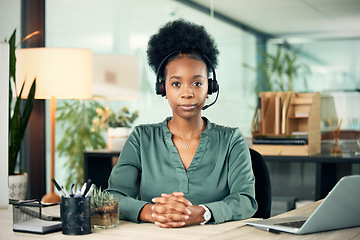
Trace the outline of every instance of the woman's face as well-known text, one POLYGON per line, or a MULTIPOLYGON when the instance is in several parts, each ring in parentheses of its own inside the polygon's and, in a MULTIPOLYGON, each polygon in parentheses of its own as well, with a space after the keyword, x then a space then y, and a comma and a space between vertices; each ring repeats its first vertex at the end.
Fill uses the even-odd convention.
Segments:
POLYGON ((168 63, 166 67, 166 81, 165 83, 166 97, 173 112, 174 117, 176 115, 185 118, 190 118, 194 116, 201 116, 201 109, 204 105, 207 97, 208 85, 207 67, 205 63, 187 56, 183 56, 168 63))

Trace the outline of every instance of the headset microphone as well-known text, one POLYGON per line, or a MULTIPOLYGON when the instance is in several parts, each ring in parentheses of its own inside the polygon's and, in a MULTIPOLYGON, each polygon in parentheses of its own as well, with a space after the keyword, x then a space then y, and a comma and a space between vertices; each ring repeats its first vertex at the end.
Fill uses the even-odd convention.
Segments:
POLYGON ((202 109, 203 110, 205 110, 211 106, 214 105, 218 98, 219 94, 219 90, 218 88, 216 98, 215 99, 211 104, 203 106, 202 109))

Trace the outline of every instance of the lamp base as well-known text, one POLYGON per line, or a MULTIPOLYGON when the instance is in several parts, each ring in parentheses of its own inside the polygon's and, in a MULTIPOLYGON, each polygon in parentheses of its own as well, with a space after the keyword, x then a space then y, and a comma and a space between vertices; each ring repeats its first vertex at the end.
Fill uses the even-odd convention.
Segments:
POLYGON ((46 203, 56 203, 61 202, 61 198, 55 193, 53 192, 51 192, 46 194, 42 197, 41 202, 46 203))

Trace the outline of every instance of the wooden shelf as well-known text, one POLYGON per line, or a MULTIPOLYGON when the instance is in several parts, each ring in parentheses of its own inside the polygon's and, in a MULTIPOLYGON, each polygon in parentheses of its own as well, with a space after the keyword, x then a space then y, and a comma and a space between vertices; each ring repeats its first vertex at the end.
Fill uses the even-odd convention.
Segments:
POLYGON ((259 95, 261 106, 261 122, 253 122, 252 129, 258 129, 258 131, 252 133, 253 139, 270 138, 279 139, 294 138, 298 137, 299 138, 307 139, 307 144, 303 145, 294 145, 288 144, 284 145, 272 144, 253 144, 252 148, 264 155, 279 155, 302 156, 307 156, 321 153, 320 111, 320 93, 275 92, 261 92, 259 95), (259 124, 259 128, 254 128, 254 124, 259 124))

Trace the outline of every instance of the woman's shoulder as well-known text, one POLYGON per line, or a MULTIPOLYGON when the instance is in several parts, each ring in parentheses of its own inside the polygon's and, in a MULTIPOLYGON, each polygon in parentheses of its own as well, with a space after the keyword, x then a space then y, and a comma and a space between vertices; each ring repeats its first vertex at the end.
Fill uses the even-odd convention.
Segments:
POLYGON ((162 129, 163 124, 162 123, 162 122, 158 123, 152 123, 144 124, 140 124, 136 126, 135 126, 134 130, 136 131, 143 132, 148 132, 155 131, 161 129, 162 129))
POLYGON ((214 123, 211 123, 212 127, 214 130, 223 131, 234 131, 239 128, 237 127, 232 127, 218 124, 214 123))
POLYGON ((129 136, 128 140, 137 142, 142 140, 146 140, 153 139, 155 135, 156 136, 163 136, 162 124, 160 123, 152 123, 148 124, 140 124, 134 127, 129 136))
POLYGON ((211 125, 208 134, 210 141, 213 141, 219 144, 220 143, 224 143, 229 147, 239 144, 244 148, 248 148, 247 145, 246 139, 245 137, 239 128, 240 127, 233 127, 212 123, 209 125, 211 125))
POLYGON ((240 129, 237 127, 232 127, 218 124, 210 122, 209 120, 208 123, 210 125, 210 129, 211 131, 222 132, 234 133, 235 132, 240 132, 240 129))
POLYGON ((213 135, 217 135, 222 138, 243 138, 243 135, 241 131, 238 127, 232 127, 214 123, 208 121, 209 126, 209 130, 208 134, 213 135))
POLYGON ((143 133, 151 133, 155 132, 164 131, 164 125, 166 125, 165 121, 156 123, 152 123, 140 124, 134 127, 134 132, 136 132, 140 134, 143 133))

